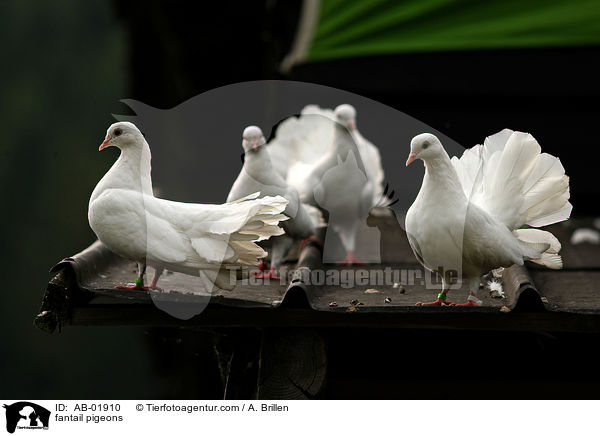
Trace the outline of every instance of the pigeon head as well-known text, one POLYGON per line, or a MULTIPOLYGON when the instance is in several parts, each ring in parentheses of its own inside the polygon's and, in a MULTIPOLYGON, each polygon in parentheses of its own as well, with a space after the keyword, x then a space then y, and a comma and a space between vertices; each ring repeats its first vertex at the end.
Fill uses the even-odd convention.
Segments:
POLYGON ((127 122, 118 122, 113 124, 108 128, 106 137, 99 148, 100 151, 111 146, 115 146, 122 150, 143 143, 144 139, 143 135, 133 123, 127 122))
POLYGON ((247 152, 258 149, 258 148, 266 143, 266 140, 260 128, 256 126, 249 126, 244 129, 243 134, 243 141, 242 143, 244 151, 247 152))
POLYGON ((348 104, 343 104, 336 107, 334 111, 335 116, 337 121, 343 125, 350 130, 356 129, 356 110, 352 105, 348 104))
POLYGON ((440 141, 435 135, 428 133, 424 133, 414 137, 411 142, 409 156, 406 162, 406 167, 416 159, 421 159, 425 161, 443 154, 444 150, 440 141))

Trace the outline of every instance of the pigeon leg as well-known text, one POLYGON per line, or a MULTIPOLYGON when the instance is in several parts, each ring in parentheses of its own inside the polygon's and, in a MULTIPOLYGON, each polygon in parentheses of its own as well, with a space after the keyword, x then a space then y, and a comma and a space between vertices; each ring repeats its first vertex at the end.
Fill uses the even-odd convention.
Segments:
POLYGON ((146 270, 146 264, 138 263, 138 267, 139 273, 138 277, 134 283, 126 285, 116 286, 116 289, 131 290, 147 290, 148 292, 149 288, 144 286, 144 277, 146 270))
POLYGON ((294 239, 288 235, 284 234, 273 238, 273 244, 270 252, 271 258, 271 269, 266 273, 266 268, 255 274, 255 277, 259 278, 280 280, 277 271, 283 260, 293 245, 294 239))
POLYGON ((363 265, 367 263, 360 261, 355 258, 354 253, 353 251, 348 251, 346 257, 346 258, 341 261, 337 262, 338 265, 351 265, 356 264, 363 265))
POLYGON ((480 278, 478 277, 470 280, 469 284, 470 294, 466 302, 461 304, 453 303, 449 303, 450 305, 455 306, 460 306, 464 307, 473 306, 482 306, 482 301, 477 298, 476 293, 479 288, 480 284, 480 278))
POLYGON ((156 286, 158 281, 164 270, 164 268, 156 268, 155 271, 151 284, 146 288, 149 290, 153 290, 162 291, 163 289, 156 286))
POLYGON ((416 306, 447 306, 455 304, 446 300, 447 289, 443 289, 441 293, 439 293, 436 300, 432 302, 418 302, 417 301, 416 306))
POLYGON ((259 271, 255 271, 252 273, 254 277, 259 277, 259 278, 264 276, 264 272, 269 268, 269 265, 263 260, 262 260, 260 265, 259 266, 259 271))
POLYGON ((309 242, 313 242, 318 245, 322 250, 323 246, 323 242, 320 239, 313 235, 302 240, 300 248, 300 252, 302 252, 309 242))

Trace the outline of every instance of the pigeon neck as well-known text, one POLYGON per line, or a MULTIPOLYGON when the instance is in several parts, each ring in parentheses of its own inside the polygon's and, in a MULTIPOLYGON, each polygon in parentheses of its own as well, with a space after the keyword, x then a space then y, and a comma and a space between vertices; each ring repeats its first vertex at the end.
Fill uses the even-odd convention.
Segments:
POLYGON ((255 150, 251 150, 246 153, 246 158, 244 162, 244 171, 256 182, 266 185, 271 185, 273 182, 273 168, 269 154, 264 145, 255 150))
POLYGON ((265 146, 266 145, 263 145, 259 146, 255 149, 251 149, 246 152, 246 156, 247 155, 251 157, 264 157, 267 153, 265 146))
POLYGON ((152 195, 151 166, 151 155, 149 147, 144 139, 142 147, 132 147, 122 151, 118 161, 115 165, 120 164, 121 167, 136 178, 131 181, 132 183, 129 189, 136 189, 147 195, 152 195))
POLYGON ((334 147, 331 151, 334 155, 343 160, 347 160, 350 150, 354 155, 358 169, 366 175, 366 171, 359 146, 358 141, 356 141, 352 131, 341 124, 337 123, 336 128, 334 142, 334 147))
POLYGON ((440 187, 444 187, 449 192, 463 193, 458 176, 447 153, 444 150, 441 154, 424 160, 426 168, 424 182, 430 182, 436 186, 436 190, 440 191, 440 187))
POLYGON ((435 156, 430 157, 424 160, 425 165, 428 171, 433 172, 438 172, 442 171, 447 168, 452 166, 451 162, 448 155, 445 152, 435 156))
POLYGON ((353 142, 353 138, 350 130, 343 125, 344 124, 337 123, 335 132, 337 136, 338 141, 336 143, 339 148, 349 148, 349 145, 353 142))
POLYGON ((151 156, 148 144, 145 141, 141 147, 129 147, 121 151, 119 158, 98 184, 95 189, 90 200, 91 202, 104 191, 108 189, 122 189, 131 190, 148 195, 153 195, 151 176, 151 156))

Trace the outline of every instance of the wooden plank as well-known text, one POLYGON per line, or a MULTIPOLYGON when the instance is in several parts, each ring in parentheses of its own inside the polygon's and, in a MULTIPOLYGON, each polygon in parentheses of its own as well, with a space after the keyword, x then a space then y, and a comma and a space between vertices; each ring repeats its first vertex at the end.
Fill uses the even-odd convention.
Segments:
MULTIPOLYGON (((257 325, 289 325, 282 316, 264 310, 307 309, 295 320, 301 324, 322 326, 359 325, 378 328, 390 321, 395 328, 514 328, 497 316, 500 312, 513 310, 578 312, 584 314, 600 313, 600 297, 597 284, 600 277, 600 271, 593 270, 595 256, 564 243, 566 271, 532 270, 532 278, 523 268, 514 266, 504 271, 505 299, 492 298, 486 289, 481 289, 478 296, 485 303, 480 307, 416 307, 415 302, 433 300, 439 290, 426 280, 424 269, 416 264, 404 233, 393 214, 368 218, 372 225, 378 227, 383 236, 380 242, 383 263, 342 268, 334 264, 323 265, 318 245, 311 244, 290 256, 299 258, 294 270, 289 289, 286 280, 264 282, 248 280, 251 276, 246 272, 233 291, 191 292, 198 289, 197 278, 177 273, 166 273, 159 283, 165 291, 118 291, 113 286, 131 281, 136 273, 136 265, 112 253, 99 242, 71 258, 66 259, 54 268, 58 275, 49 284, 36 325, 48 332, 67 323, 69 314, 74 325, 107 325, 123 323, 133 325, 224 326, 233 327, 257 325), (164 314, 157 318, 155 304, 164 309, 166 304, 183 307, 194 305, 196 309, 189 314, 201 313, 191 324, 164 314), (323 277, 311 277, 310 282, 305 279, 305 274, 324 274, 338 272, 338 283, 319 282, 323 277), (224 317, 239 316, 239 321, 212 319, 210 313, 222 313, 224 317), (339 317, 346 313, 360 316, 353 318, 339 317), (311 309, 323 314, 310 314, 311 309), (370 311, 375 317, 365 317, 370 311), (125 314, 135 317, 127 320, 125 314)), ((518 318, 517 328, 550 330, 554 327, 540 314, 529 319, 518 318)), ((577 330, 592 320, 565 318, 566 326, 561 328, 577 330)), ((450 290, 449 299, 458 302, 466 301, 467 289, 450 290)), ((564 241, 570 230, 565 226, 556 226, 552 229, 564 241)), ((296 313, 285 310, 284 314, 294 317, 296 313)))
POLYGON ((544 290, 544 295, 547 300, 547 309, 554 311, 564 311, 582 313, 600 313, 600 271, 577 271, 537 270, 531 272, 534 281, 540 288, 544 290))
POLYGON ((318 332, 310 329, 283 328, 265 329, 262 342, 259 377, 257 395, 257 399, 313 399, 320 393, 325 383, 327 364, 327 354, 324 340, 318 332))
POLYGON ((397 312, 324 312, 307 309, 247 309, 214 305, 210 305, 200 314, 186 321, 172 317, 151 305, 130 304, 126 305, 88 305, 71 308, 70 324, 76 326, 164 326, 190 328, 222 327, 231 328, 295 327, 300 328, 346 328, 350 327, 382 329, 428 329, 513 331, 570 332, 600 332, 600 316, 593 314, 579 314, 564 312, 549 312, 531 313, 527 312, 493 313, 472 312, 467 308, 429 308, 433 310, 412 310, 401 313, 397 312))

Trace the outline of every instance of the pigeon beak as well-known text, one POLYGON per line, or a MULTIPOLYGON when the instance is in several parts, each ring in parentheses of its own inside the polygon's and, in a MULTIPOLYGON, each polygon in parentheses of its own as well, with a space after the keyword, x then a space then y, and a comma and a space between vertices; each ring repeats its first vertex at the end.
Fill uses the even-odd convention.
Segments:
POLYGON ((415 153, 411 152, 406 162, 406 166, 409 166, 417 157, 415 153))
POLYGON ((356 123, 355 121, 351 121, 348 126, 350 130, 356 130, 357 126, 356 127, 356 123))
POLYGON ((101 151, 107 147, 110 146, 109 141, 112 139, 108 133, 105 139, 101 144, 99 147, 99 151, 101 151))
POLYGON ((255 141, 253 142, 252 143, 252 149, 256 151, 258 148, 258 143, 259 142, 255 141))

